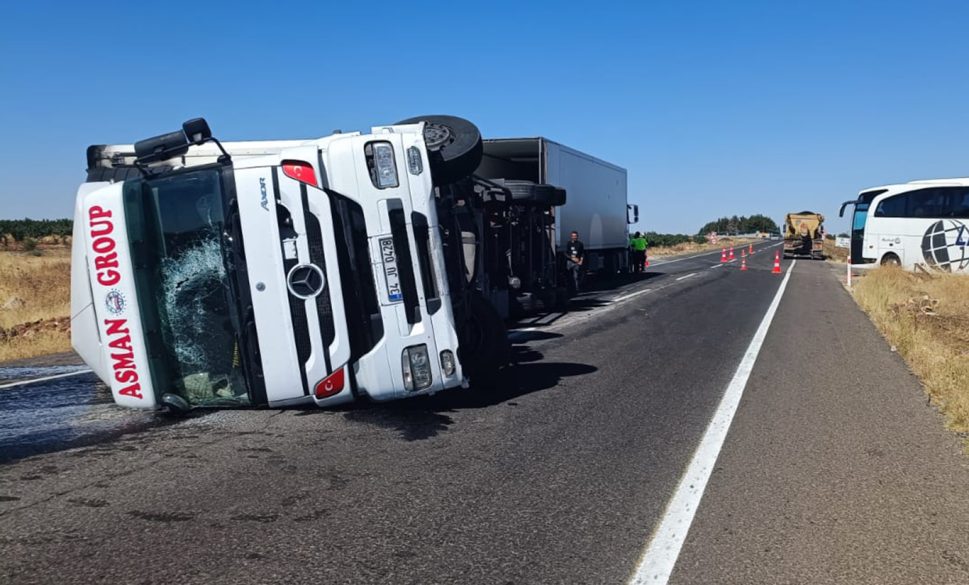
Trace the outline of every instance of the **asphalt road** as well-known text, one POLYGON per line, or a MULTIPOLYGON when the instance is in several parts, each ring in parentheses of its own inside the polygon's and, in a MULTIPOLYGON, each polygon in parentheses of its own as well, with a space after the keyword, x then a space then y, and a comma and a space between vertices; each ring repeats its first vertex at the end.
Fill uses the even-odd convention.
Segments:
MULTIPOLYGON (((631 578, 660 518, 782 280, 770 272, 774 249, 756 254, 747 273, 734 264, 720 266, 718 253, 654 263, 648 275, 617 288, 592 291, 575 300, 571 313, 531 319, 512 334, 518 362, 491 392, 450 392, 435 397, 337 410, 223 411, 168 425, 140 424, 99 441, 42 440, 28 452, 0 442, 9 462, 0 467, 0 583, 625 583, 631 578)), ((964 496, 969 466, 912 379, 821 264, 798 262, 673 575, 673 583, 818 582, 902 582, 969 583, 969 507, 964 496)))

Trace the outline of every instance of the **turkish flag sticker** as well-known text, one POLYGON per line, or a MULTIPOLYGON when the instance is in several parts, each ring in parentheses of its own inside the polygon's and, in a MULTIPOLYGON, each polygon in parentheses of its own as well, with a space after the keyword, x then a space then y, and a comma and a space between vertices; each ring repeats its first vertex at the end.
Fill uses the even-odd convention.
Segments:
POLYGON ((328 398, 340 393, 344 389, 345 381, 344 369, 340 368, 323 380, 317 383, 315 387, 315 397, 318 399, 328 398))

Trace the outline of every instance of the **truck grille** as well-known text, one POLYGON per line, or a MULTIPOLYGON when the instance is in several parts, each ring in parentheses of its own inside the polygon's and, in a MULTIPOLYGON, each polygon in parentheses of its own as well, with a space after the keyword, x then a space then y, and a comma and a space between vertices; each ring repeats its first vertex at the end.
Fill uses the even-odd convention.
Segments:
MULTIPOLYGON (((312 353, 312 344, 310 338, 305 301, 287 293, 291 320, 298 359, 300 364, 300 376, 304 395, 309 395, 309 387, 306 375, 305 365, 312 353)), ((280 237, 285 239, 295 235, 292 229, 292 216, 290 212, 281 201, 277 169, 273 167, 273 190, 276 195, 276 204, 277 222, 280 227, 280 237)), ((298 259, 288 259, 284 257, 284 267, 282 279, 284 283, 291 269, 299 263, 298 259)), ((283 254, 281 241, 280 254, 283 254)))
POLYGON ((355 360, 370 351, 384 335, 384 331, 377 294, 364 214, 361 206, 348 198, 328 189, 333 218, 345 313, 351 351, 351 360, 355 360))
POLYGON ((392 236, 397 257, 397 265, 400 272, 400 281, 407 321, 412 325, 421 321, 420 304, 417 289, 410 244, 408 240, 404 208, 400 200, 390 199, 387 203, 392 236))
MULTIPOLYGON (((304 214, 306 224, 308 244, 311 263, 319 267, 326 275, 326 259, 324 254, 322 228, 319 219, 309 209, 305 185, 302 191, 304 214)), ((324 345, 327 349, 335 339, 335 328, 329 286, 326 286, 320 294, 315 298, 318 314, 319 325, 324 345)), ((327 372, 331 372, 331 366, 327 355, 327 372)))

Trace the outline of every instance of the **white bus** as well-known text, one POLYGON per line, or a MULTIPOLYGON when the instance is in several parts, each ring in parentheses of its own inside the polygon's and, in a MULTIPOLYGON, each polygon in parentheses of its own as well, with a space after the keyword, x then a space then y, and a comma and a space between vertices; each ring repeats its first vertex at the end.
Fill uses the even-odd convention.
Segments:
POLYGON ((847 205, 854 205, 851 238, 851 259, 853 263, 873 263, 897 265, 910 270, 918 266, 949 272, 961 272, 969 268, 969 256, 966 249, 969 244, 969 178, 923 180, 862 190, 856 200, 844 202, 839 215, 843 216, 847 205))

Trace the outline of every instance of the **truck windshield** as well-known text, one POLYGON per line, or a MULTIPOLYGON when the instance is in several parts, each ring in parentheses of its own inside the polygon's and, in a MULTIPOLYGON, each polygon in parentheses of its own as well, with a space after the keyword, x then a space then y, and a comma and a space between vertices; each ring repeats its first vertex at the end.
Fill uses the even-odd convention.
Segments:
POLYGON ((175 392, 194 406, 241 405, 250 403, 240 356, 239 327, 229 280, 232 263, 225 221, 222 172, 218 167, 205 169, 126 181, 124 189, 124 203, 135 274, 136 289, 148 345, 152 378, 159 393, 175 392))

